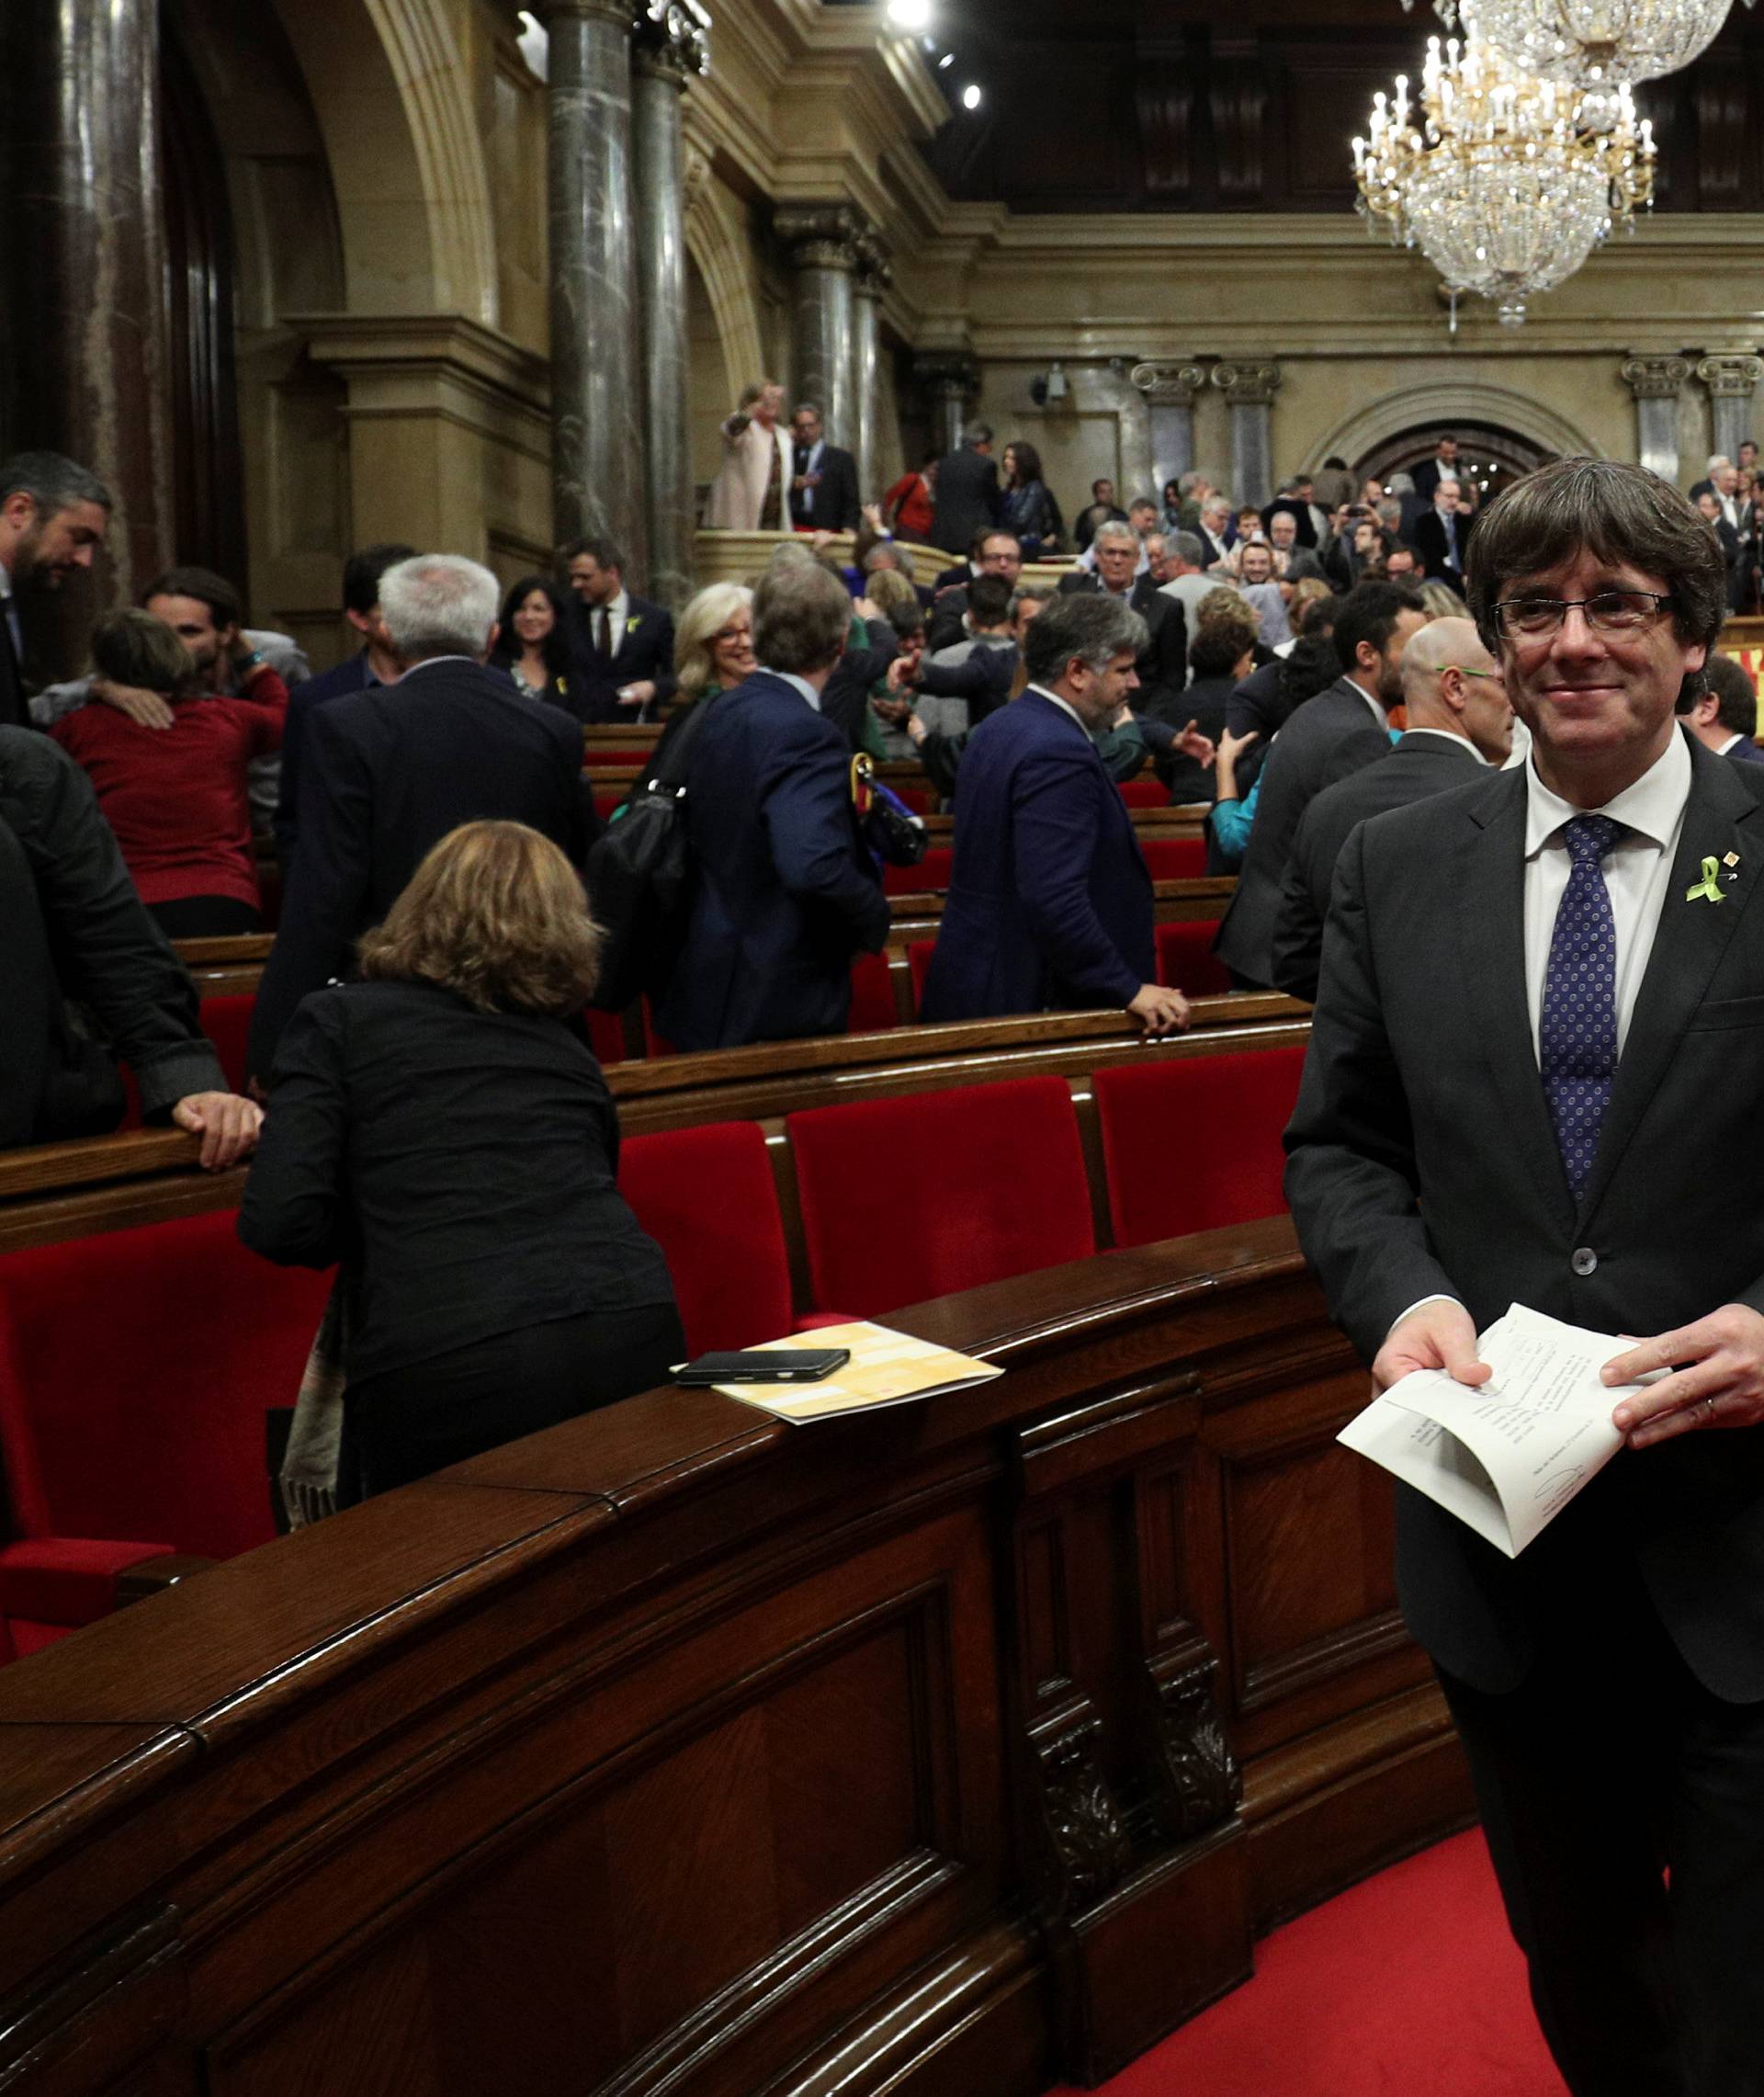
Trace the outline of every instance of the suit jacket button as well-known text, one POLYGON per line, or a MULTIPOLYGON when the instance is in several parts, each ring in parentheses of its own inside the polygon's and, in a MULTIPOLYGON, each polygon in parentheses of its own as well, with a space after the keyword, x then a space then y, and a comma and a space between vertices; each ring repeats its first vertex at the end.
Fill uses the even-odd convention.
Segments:
POLYGON ((1598 1256, 1594 1251, 1588 1247, 1579 1247, 1572 1253, 1570 1264, 1575 1275, 1583 1277, 1590 1275, 1597 1269, 1598 1256))

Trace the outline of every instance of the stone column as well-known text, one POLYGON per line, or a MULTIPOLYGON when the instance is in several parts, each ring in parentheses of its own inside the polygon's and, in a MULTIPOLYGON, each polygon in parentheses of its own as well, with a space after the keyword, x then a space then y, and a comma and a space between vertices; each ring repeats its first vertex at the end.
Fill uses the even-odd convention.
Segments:
POLYGON ((855 416, 853 442, 861 501, 868 504, 880 493, 880 303, 893 278, 887 250, 876 236, 868 233, 857 244, 854 373, 855 416))
POLYGON ((775 216, 775 228, 789 253, 795 273, 793 403, 806 399, 820 408, 826 441, 851 449, 857 435, 854 377, 854 275, 862 221, 847 205, 833 205, 781 208, 775 216))
MULTIPOLYGON (((153 0, 57 0, 53 6, 0 7, 0 180, 6 202, 0 248, 6 346, 0 362, 0 451, 49 448, 71 456, 103 478, 115 500, 107 548, 118 592, 127 599, 175 555, 165 255, 160 205, 158 11, 153 0)), ((69 622, 90 621, 94 593, 81 583, 65 591, 69 622)))
POLYGON ((705 71, 708 41, 702 27, 665 0, 644 0, 639 8, 632 59, 633 186, 636 209, 636 269, 647 473, 645 517, 648 534, 647 594, 676 612, 693 594, 694 484, 690 445, 689 341, 684 215, 684 160, 681 102, 688 74, 705 71))
POLYGON ((1753 436, 1752 400, 1760 375, 1764 375, 1764 363, 1756 356, 1742 352, 1706 355, 1696 367, 1697 375, 1709 392, 1712 415, 1712 449, 1736 460, 1739 445, 1753 436))
POLYGON ((914 375, 930 398, 932 437, 943 457, 960 448, 962 430, 978 391, 978 368, 971 355, 957 350, 917 354, 914 360, 914 375))
POLYGON ((1129 375, 1132 384, 1145 395, 1149 410, 1154 485, 1150 492, 1161 503, 1164 485, 1193 469, 1195 461, 1193 407, 1196 393, 1206 385, 1205 368, 1195 363, 1146 362, 1134 366, 1129 375))
POLYGON ((1638 463, 1676 486, 1680 474, 1679 411, 1682 390, 1690 374, 1690 364, 1681 357, 1634 355, 1623 363, 1620 374, 1635 397, 1638 463))
POLYGON ((647 575, 646 473, 642 442, 643 392, 639 382, 631 172, 631 0, 540 0, 549 37, 548 92, 553 532, 559 542, 583 534, 606 534, 620 543, 633 575, 647 575))
POLYGON ((1272 362, 1226 362, 1215 367, 1211 382, 1225 393, 1231 414, 1232 480, 1229 493, 1238 505, 1265 505, 1272 498, 1274 477, 1271 403, 1283 380, 1279 366, 1272 362))

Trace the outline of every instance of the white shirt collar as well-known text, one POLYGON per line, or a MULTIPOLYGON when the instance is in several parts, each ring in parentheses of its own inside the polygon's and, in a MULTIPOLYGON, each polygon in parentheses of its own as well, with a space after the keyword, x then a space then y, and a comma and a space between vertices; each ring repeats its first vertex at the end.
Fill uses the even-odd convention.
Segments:
POLYGON ((1387 729, 1389 725, 1388 710, 1375 695, 1367 691, 1355 676, 1344 674, 1344 682, 1366 701, 1380 727, 1387 729))
POLYGON ((796 674, 786 673, 761 665, 763 674, 777 678, 790 686, 799 693, 816 712, 821 711, 820 696, 810 683, 796 674))
POLYGON ((1091 732, 1069 702, 1046 687, 1036 684, 1031 684, 1026 688, 1047 700, 1067 714, 1089 739, 1091 732))
POLYGON ((1404 732, 1404 740, 1418 735, 1433 735, 1449 741, 1473 756, 1478 764, 1487 766, 1488 761, 1469 739, 1452 731, 1430 726, 1410 726, 1404 732))
POLYGON ((1665 752, 1643 776, 1600 810, 1584 811, 1548 789, 1537 775, 1534 754, 1525 768, 1527 793, 1526 858, 1532 858, 1576 816, 1594 812, 1607 815, 1662 847, 1668 846, 1678 833, 1691 787, 1692 765, 1685 736, 1675 729, 1665 752))
POLYGON ((1734 747, 1744 740, 1743 734, 1736 732, 1731 736, 1717 748, 1716 754, 1724 754, 1730 752, 1734 747))

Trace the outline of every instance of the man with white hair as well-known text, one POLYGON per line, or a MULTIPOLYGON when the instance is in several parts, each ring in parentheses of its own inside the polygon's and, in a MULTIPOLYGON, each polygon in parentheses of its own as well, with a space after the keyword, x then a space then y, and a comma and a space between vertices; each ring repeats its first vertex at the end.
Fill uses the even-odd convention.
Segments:
POLYGON ((513 819, 542 832, 579 865, 598 826, 584 776, 580 725, 561 708, 533 699, 484 664, 496 638, 501 585, 490 571, 462 556, 418 554, 388 569, 379 580, 380 616, 404 673, 398 682, 337 698, 311 717, 303 777, 300 851, 293 863, 279 930, 253 1010, 248 1061, 254 1081, 267 1080, 280 1032, 302 998, 348 970, 355 940, 384 916, 432 845, 458 825, 479 819, 513 819))
POLYGON ((1442 580, 1461 591, 1467 568, 1467 551, 1472 520, 1459 511, 1460 484, 1454 478, 1442 478, 1434 487, 1432 505, 1417 519, 1410 539, 1428 578, 1442 580))
POLYGON ((1690 489, 1689 495, 1693 504, 1704 493, 1717 493, 1717 477, 1723 470, 1731 467, 1734 463, 1724 453, 1709 454, 1705 468, 1705 476, 1690 489))

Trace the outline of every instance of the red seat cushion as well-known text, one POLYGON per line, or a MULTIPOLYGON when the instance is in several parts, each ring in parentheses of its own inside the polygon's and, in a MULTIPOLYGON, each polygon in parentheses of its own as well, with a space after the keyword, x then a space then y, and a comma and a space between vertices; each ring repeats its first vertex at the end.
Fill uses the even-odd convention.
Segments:
POLYGON ((892 976, 887 954, 859 953, 854 959, 851 974, 852 997, 846 1032, 855 1034, 891 1030, 899 1024, 892 976))
POLYGON ((936 942, 933 939, 910 942, 907 950, 910 975, 914 1012, 916 1016, 922 1007, 924 986, 936 942))
POLYGON ((1130 808, 1168 806, 1170 802, 1170 790, 1155 779, 1133 779, 1118 782, 1118 789, 1125 804, 1130 808))
POLYGON ((626 1060, 628 1053, 622 1018, 619 1014, 587 1007, 584 1014, 591 1048, 598 1062, 604 1066, 613 1065, 626 1060))
POLYGON ((1158 982, 1177 989, 1191 997, 1224 994, 1231 990, 1229 970, 1212 950, 1219 928, 1216 921, 1192 921, 1159 924, 1156 928, 1158 982))
POLYGON ((1197 834, 1193 837, 1141 839, 1141 848, 1152 878, 1156 880, 1197 878, 1204 875, 1206 868, 1206 852, 1204 839, 1197 834))
POLYGON ((947 846, 931 846, 922 861, 911 867, 887 866, 884 869, 884 891, 889 895, 934 892, 948 890, 954 848, 947 846))
POLYGON ((243 1092, 247 1077, 246 1047, 254 999, 251 993, 206 996, 201 1000, 199 1018, 202 1030, 215 1048, 231 1088, 243 1092))
POLYGON ((619 1187, 644 1229, 655 1239, 668 1261, 690 1353, 739 1348, 783 1336, 792 1329, 792 1297, 788 1262, 773 1173, 763 1136, 756 1123, 728 1123, 630 1138, 620 1146, 619 1187))
POLYGON ((15 1538, 146 1539, 182 1551, 222 1559, 268 1540, 274 1533, 266 1462, 266 1412, 292 1405, 329 1288, 328 1276, 263 1262, 238 1244, 232 1211, 220 1211, 7 1254, 0 1260, 0 1443, 15 1538))
POLYGON ((1095 1250, 1090 1197, 1074 1106, 1065 1081, 1051 1076, 909 1097, 812 1109, 787 1117, 815 1303, 863 1317, 1088 1255, 1095 1250))
POLYGON ((1117 1246, 1133 1246, 1265 1218, 1283 1211, 1282 1133, 1293 1112, 1306 1050, 1293 1046, 1225 1055, 1181 1057, 1099 1070, 1092 1079, 1107 1170, 1111 1219, 1117 1246))

